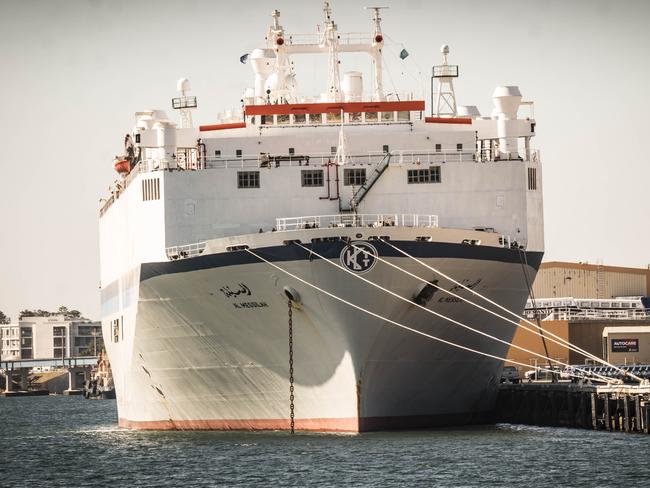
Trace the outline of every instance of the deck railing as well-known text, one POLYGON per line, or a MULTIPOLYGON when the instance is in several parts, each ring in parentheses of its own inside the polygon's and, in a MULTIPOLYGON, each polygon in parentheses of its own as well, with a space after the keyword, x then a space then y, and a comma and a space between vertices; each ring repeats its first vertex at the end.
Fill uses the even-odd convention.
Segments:
POLYGON ((279 231, 309 229, 341 227, 379 227, 390 226, 413 227, 428 227, 426 228, 438 227, 438 215, 398 214, 334 214, 332 215, 302 216, 298 217, 288 217, 276 219, 276 229, 279 231))
POLYGON ((203 253, 206 247, 206 242, 201 242, 178 246, 174 246, 166 248, 166 253, 167 257, 171 260, 175 260, 181 258, 195 257, 203 253))

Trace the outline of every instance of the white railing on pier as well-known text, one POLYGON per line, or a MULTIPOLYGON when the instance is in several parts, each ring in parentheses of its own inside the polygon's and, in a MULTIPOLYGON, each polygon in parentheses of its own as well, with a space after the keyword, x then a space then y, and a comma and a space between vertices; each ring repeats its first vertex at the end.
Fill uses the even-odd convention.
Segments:
POLYGON ((387 226, 420 227, 429 228, 438 227, 438 215, 399 214, 335 214, 331 215, 325 215, 276 218, 276 229, 279 231, 309 229, 343 227, 382 227, 387 226))
POLYGON ((203 253, 206 247, 206 242, 199 242, 185 245, 168 247, 166 249, 166 254, 169 260, 173 260, 181 258, 195 257, 203 253))
MULTIPOLYGON (((635 309, 625 310, 578 309, 568 309, 554 309, 549 313, 544 313, 540 310, 537 315, 544 320, 600 320, 604 319, 617 320, 650 320, 650 310, 646 309, 642 310, 635 309)), ((526 310, 524 314, 529 319, 535 318, 536 315, 535 310, 526 310)))

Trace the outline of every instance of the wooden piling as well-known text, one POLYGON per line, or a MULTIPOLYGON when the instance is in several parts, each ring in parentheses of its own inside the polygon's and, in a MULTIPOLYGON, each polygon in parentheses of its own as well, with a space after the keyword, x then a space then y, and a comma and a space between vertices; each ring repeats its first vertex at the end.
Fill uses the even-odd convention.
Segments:
POLYGON ((625 432, 630 432, 631 430, 630 414, 629 401, 629 397, 627 394, 623 396, 623 425, 625 432))
POLYGON ((605 427, 607 431, 611 431, 612 421, 610 416, 609 401, 609 394, 605 393, 607 394, 604 394, 604 411, 605 427))
POLYGON ((597 430, 598 426, 598 421, 597 394, 595 393, 591 393, 591 422, 593 430, 597 430))

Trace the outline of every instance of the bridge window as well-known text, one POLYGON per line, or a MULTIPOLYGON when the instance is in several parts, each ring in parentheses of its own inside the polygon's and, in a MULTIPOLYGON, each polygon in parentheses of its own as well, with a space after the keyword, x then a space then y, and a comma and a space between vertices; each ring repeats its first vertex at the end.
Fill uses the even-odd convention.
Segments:
POLYGON ((462 151, 463 149, 463 144, 461 143, 457 143, 459 144, 456 144, 457 151, 462 151))
POLYGON ((237 149, 236 152, 236 157, 242 157, 242 151, 241 149, 237 149))
POLYGON ((358 123, 362 122, 362 113, 360 112, 353 112, 349 114, 348 118, 349 122, 354 123, 358 123))
POLYGON ((326 114, 327 118, 327 123, 330 124, 340 124, 341 122, 341 113, 339 112, 332 112, 326 114))
POLYGON ((260 175, 259 171, 242 171, 238 173, 238 188, 242 189, 249 188, 260 188, 260 175))
POLYGON ((295 114, 293 115, 294 119, 294 124, 305 124, 306 122, 306 114, 295 114))
POLYGON ((426 169, 415 169, 407 171, 407 180, 408 184, 431 183, 441 183, 441 177, 440 166, 433 166, 426 169))
POLYGON ((366 181, 366 168, 355 168, 351 169, 344 169, 344 186, 359 186, 363 185, 366 181))
POLYGON ((215 150, 215 157, 221 157, 221 150, 215 150))
POLYGON ((374 112, 366 112, 365 115, 365 121, 368 122, 377 122, 378 120, 378 113, 374 112))
POLYGON ((381 120, 384 122, 390 122, 394 120, 394 112, 382 112, 382 115, 381 120))
POLYGON ((389 145, 383 145, 383 152, 385 153, 389 153, 389 145))
POLYGON ((290 120, 290 115, 286 115, 282 114, 281 115, 277 115, 277 123, 280 124, 289 124, 290 120))
POLYGON ((337 146, 331 146, 331 154, 336 154, 337 150, 337 146))
POLYGON ((294 155, 295 153, 295 148, 291 147, 288 150, 290 156, 294 155))
POLYGON ((324 186, 323 179, 323 170, 301 170, 302 187, 320 187, 324 186))
POLYGON ((397 114, 398 121, 409 121, 410 119, 410 112, 408 111, 398 111, 397 114))
POLYGON ((441 152, 442 148, 441 149, 441 144, 435 144, 435 151, 437 152, 441 152))
POLYGON ((122 318, 118 318, 111 321, 111 332, 112 341, 115 343, 119 342, 119 341, 123 336, 121 324, 122 320, 122 318))

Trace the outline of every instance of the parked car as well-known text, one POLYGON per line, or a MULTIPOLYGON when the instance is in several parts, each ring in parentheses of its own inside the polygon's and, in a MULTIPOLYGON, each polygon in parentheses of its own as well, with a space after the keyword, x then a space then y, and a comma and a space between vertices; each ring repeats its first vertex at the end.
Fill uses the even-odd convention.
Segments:
POLYGON ((548 366, 542 369, 526 371, 524 374, 525 380, 530 381, 546 380, 549 381, 551 380, 554 373, 558 379, 563 379, 568 378, 568 375, 557 368, 550 369, 548 366))
POLYGON ((500 383, 510 382, 516 384, 520 382, 520 377, 517 368, 513 366, 504 366, 501 374, 500 383))

